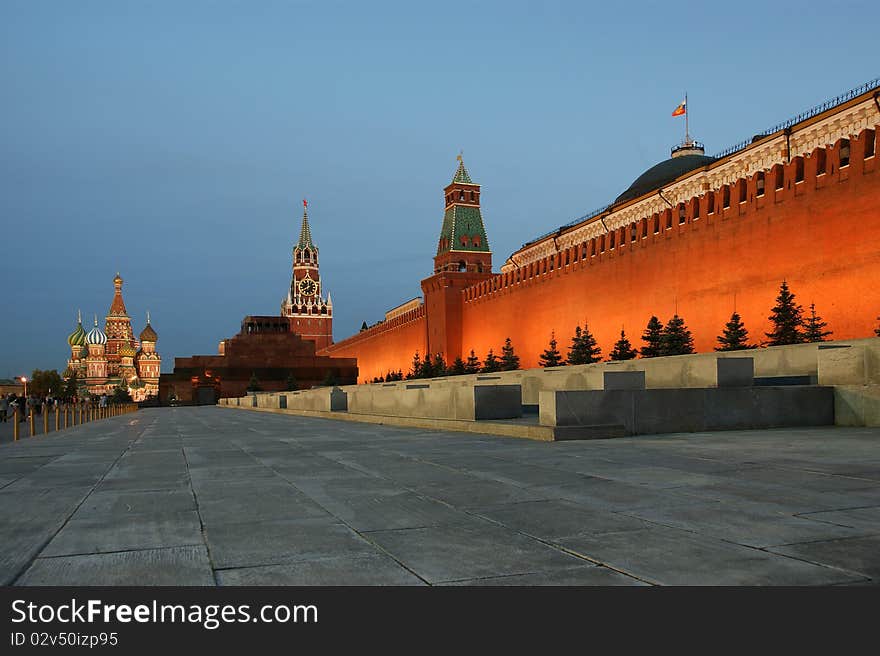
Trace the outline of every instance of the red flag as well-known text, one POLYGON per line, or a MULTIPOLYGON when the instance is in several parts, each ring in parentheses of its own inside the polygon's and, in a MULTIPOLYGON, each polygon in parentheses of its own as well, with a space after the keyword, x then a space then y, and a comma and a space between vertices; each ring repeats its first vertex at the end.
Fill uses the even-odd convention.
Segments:
POLYGON ((686 100, 679 104, 676 108, 672 113, 673 117, 682 115, 686 114, 686 100))
POLYGON ((308 205, 308 201, 305 199, 302 200, 304 209, 307 209, 308 205))

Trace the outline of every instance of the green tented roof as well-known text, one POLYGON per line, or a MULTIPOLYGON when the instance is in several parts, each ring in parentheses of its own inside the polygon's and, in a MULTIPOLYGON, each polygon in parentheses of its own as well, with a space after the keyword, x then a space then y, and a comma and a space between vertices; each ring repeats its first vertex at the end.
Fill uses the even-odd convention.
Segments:
POLYGON ((448 240, 446 248, 438 247, 438 254, 452 250, 461 251, 490 252, 487 236, 479 207, 454 205, 446 210, 440 237, 441 247, 444 240, 448 240), (464 236, 468 237, 467 245, 462 244, 460 239, 464 236), (475 235, 479 237, 479 246, 473 245, 475 235))
POLYGON ((297 245, 300 248, 314 248, 312 241, 307 211, 304 209, 300 237, 297 245))
POLYGON ((459 164, 452 181, 453 182, 473 184, 468 172, 463 163, 463 161, 459 156, 459 164))

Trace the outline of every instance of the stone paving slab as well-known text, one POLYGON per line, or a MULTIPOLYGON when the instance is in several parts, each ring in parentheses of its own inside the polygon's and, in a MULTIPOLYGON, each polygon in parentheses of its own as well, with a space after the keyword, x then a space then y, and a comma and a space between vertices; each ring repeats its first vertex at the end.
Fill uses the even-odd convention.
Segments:
POLYGON ((217 571, 218 584, 226 586, 396 586, 400 585, 409 586, 427 585, 423 581, 390 558, 380 554, 323 559, 279 565, 226 569, 217 571))
POLYGON ((874 507, 854 508, 841 510, 818 512, 799 515, 805 519, 828 523, 862 530, 873 533, 880 533, 880 506, 872 506, 874 507))
POLYGON ((604 567, 588 564, 582 566, 534 573, 473 579, 440 584, 447 586, 600 586, 643 586, 650 585, 637 579, 604 567))
POLYGON ((148 515, 133 515, 121 513, 109 513, 82 519, 71 519, 42 551, 41 556, 54 556, 92 554, 183 546, 198 546, 203 544, 198 514, 194 511, 182 511, 159 517, 148 515))
POLYGON ((726 503, 689 504, 682 507, 664 507, 630 511, 624 514, 656 524, 681 529, 714 537, 742 545, 761 548, 776 545, 860 536, 865 534, 856 529, 828 523, 814 522, 804 518, 771 511, 757 504, 740 505, 732 507, 726 503))
POLYGON ((787 558, 783 560, 766 552, 737 545, 682 530, 657 527, 641 531, 569 538, 560 542, 575 552, 647 581, 663 585, 823 585, 864 581, 866 577, 836 569, 787 558))
POLYGON ((462 524, 412 529, 370 532, 368 536, 396 559, 424 579, 431 583, 517 574, 528 574, 540 571, 569 568, 579 564, 579 558, 529 538, 510 529, 486 522, 475 520, 462 524))
POLYGON ((51 558, 39 558, 15 584, 27 586, 76 586, 93 585, 116 586, 212 586, 216 584, 204 546, 182 547, 51 558))
POLYGON ((770 548, 772 552, 801 559, 829 567, 834 567, 869 578, 876 585, 880 580, 880 562, 878 562, 878 553, 880 553, 880 534, 866 537, 813 542, 802 544, 797 544, 770 548))
POLYGON ((281 520, 245 523, 229 523, 206 527, 205 536, 215 568, 249 567, 259 565, 269 565, 339 556, 363 555, 376 552, 374 547, 349 527, 331 518, 321 519, 281 520))
POLYGON ((648 524, 643 520, 609 511, 592 508, 566 500, 556 499, 489 506, 485 508, 472 508, 471 512, 528 535, 547 540, 557 540, 561 538, 585 534, 597 535, 607 533, 637 530, 645 528, 648 524))
POLYGON ((409 585, 414 584, 507 585, 759 584, 853 585, 880 581, 880 429, 821 428, 648 436, 603 441, 546 443, 519 439, 204 408, 149 409, 0 447, 0 580, 1 584, 142 585, 173 584, 409 585))

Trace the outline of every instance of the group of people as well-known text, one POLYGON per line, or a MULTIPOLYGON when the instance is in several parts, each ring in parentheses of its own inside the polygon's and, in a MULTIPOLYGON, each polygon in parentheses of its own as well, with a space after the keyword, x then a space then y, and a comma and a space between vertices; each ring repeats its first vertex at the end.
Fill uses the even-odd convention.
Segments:
POLYGON ((17 409, 19 421, 23 422, 29 416, 32 411, 34 415, 40 415, 44 409, 48 412, 59 407, 64 403, 68 403, 74 406, 86 406, 107 407, 109 399, 106 393, 99 396, 79 397, 74 397, 68 401, 49 395, 43 397, 32 394, 27 396, 11 393, 4 396, 0 394, 0 422, 7 422, 9 418, 13 416, 17 409))

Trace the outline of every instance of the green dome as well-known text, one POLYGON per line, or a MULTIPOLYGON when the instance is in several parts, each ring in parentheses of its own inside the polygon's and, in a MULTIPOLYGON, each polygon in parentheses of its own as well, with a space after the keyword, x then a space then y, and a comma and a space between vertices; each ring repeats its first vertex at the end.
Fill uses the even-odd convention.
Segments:
POLYGON ((82 326, 81 319, 79 319, 75 331, 70 334, 67 340, 70 346, 85 346, 86 342, 86 334, 82 326))
POLYGON ((704 167, 714 162, 715 158, 699 154, 686 154, 676 157, 674 156, 648 169, 631 184, 629 188, 617 197, 614 202, 615 205, 637 198, 643 195, 660 189, 685 174, 699 168, 704 167))

